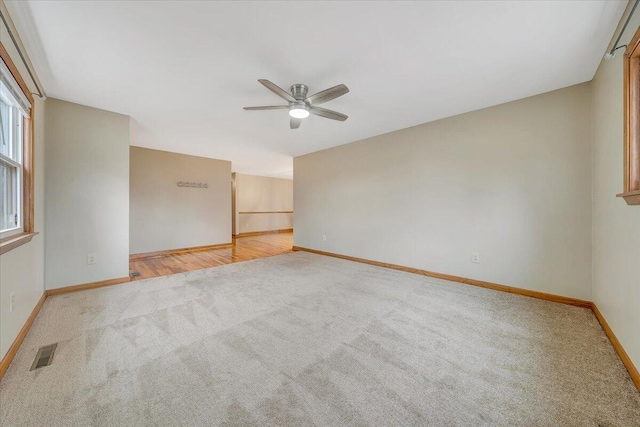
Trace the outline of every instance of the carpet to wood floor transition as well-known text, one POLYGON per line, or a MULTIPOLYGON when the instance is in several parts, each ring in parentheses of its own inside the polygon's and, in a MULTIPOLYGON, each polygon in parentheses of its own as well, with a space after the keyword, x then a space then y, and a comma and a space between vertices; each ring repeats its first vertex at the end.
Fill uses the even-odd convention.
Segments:
POLYGON ((281 425, 526 426, 640 426, 640 395, 591 311, 584 309, 304 252, 278 256, 48 298, 0 386, 0 423, 5 426, 281 425), (52 366, 28 371, 39 346, 58 342, 52 366))

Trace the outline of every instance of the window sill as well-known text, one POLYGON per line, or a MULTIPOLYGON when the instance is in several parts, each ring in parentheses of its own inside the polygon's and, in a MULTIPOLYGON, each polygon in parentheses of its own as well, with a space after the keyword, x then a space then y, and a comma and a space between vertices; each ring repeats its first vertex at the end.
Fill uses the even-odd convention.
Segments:
POLYGON ((31 241, 34 236, 38 234, 37 232, 27 233, 26 232, 17 235, 5 238, 0 240, 0 255, 8 252, 31 241))
POLYGON ((626 203, 629 205, 640 205, 640 191, 631 191, 633 192, 622 193, 617 195, 617 197, 621 197, 625 199, 626 203))

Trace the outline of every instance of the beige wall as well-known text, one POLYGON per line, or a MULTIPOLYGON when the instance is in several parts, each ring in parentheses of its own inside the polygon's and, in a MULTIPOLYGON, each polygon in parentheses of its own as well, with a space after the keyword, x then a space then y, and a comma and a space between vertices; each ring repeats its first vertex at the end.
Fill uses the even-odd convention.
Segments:
POLYGON ((253 232, 289 229, 293 227, 293 214, 289 213, 248 214, 243 212, 293 211, 293 180, 240 174, 234 173, 234 234, 253 232))
POLYGON ((226 243, 231 242, 231 162, 136 147, 131 147, 130 182, 130 250, 132 254, 226 243), (196 188, 178 187, 177 182, 207 183, 208 188, 196 188))
POLYGON ((294 244, 304 247, 588 300, 591 295, 591 208, 590 84, 576 86, 410 128, 295 158, 294 163, 294 244), (471 263, 471 254, 480 253, 481 263, 471 263))
MULTIPOLYGON (((35 231, 39 233, 28 243, 0 256, 0 360, 4 357, 6 353, 44 292, 44 258, 45 224, 44 162, 45 148, 44 127, 46 112, 46 102, 36 98, 34 108, 34 157, 35 161, 34 168, 34 211, 35 231), (15 306, 13 311, 9 312, 9 299, 12 292, 14 294, 15 306)), ((10 40, 4 24, 0 24, 0 39, 21 74, 25 79, 30 91, 35 92, 36 88, 28 78, 27 70, 23 65, 18 54, 10 40)), ((0 8, 6 13, 4 3, 0 0, 0 8)))
POLYGON ((49 289, 128 276, 129 174, 129 117, 119 114, 49 98, 47 104, 46 129, 47 153, 45 161, 46 186, 46 285, 49 289), (87 264, 87 254, 97 254, 97 263, 92 265, 87 264))
MULTIPOLYGON (((593 299, 636 366, 640 370, 640 270, 640 206, 627 206, 623 199, 614 197, 623 190, 622 172, 623 160, 622 142, 623 138, 623 71, 622 67, 623 50, 619 50, 615 58, 602 62, 592 83, 593 95, 593 299)), ((636 12, 619 44, 627 44, 640 24, 640 10, 636 12)))

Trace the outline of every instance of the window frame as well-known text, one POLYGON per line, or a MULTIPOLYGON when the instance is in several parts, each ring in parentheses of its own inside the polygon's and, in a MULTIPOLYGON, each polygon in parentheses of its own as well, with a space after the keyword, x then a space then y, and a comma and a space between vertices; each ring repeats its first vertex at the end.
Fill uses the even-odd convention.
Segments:
POLYGON ((0 239, 0 255, 27 243, 30 242, 37 233, 34 228, 34 151, 33 130, 35 106, 33 97, 25 82, 14 63, 10 57, 2 42, 0 42, 0 58, 5 64, 25 96, 31 104, 30 117, 22 117, 22 177, 21 175, 22 187, 21 201, 22 207, 21 214, 22 226, 22 230, 14 234, 9 235, 0 239))
POLYGON ((623 88, 624 94, 624 156, 623 179, 623 193, 616 195, 625 199, 627 205, 640 205, 640 27, 636 32, 627 46, 624 56, 624 84, 623 88))

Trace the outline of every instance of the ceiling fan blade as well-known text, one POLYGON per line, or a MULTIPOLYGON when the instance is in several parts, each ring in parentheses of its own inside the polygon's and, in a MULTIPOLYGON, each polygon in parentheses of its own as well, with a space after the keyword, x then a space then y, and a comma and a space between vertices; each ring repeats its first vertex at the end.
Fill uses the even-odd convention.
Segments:
POLYGON ((349 116, 330 110, 319 107, 311 106, 309 108, 309 112, 316 115, 327 118, 340 121, 345 121, 349 116))
POLYGON ((296 119, 298 118, 291 117, 290 122, 290 128, 293 129, 297 129, 299 128, 302 121, 301 119, 296 119))
POLYGON ((281 88, 268 80, 264 79, 257 80, 267 88, 277 95, 289 102, 293 102, 297 101, 291 96, 291 94, 281 88))
POLYGON ((345 94, 349 92, 349 89, 343 84, 338 85, 317 93, 308 97, 305 101, 315 105, 327 102, 345 94))
POLYGON ((287 105, 283 106, 267 106, 247 107, 243 107, 244 110, 270 110, 283 109, 287 109, 290 107, 287 105))

